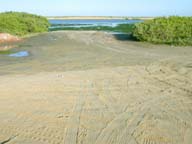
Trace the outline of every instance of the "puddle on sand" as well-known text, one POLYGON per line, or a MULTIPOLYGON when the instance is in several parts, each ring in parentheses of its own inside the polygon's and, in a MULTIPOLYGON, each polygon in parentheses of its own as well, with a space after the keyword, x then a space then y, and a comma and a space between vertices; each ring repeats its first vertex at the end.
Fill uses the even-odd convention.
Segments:
POLYGON ((25 57, 29 56, 29 52, 27 51, 20 51, 20 52, 9 54, 10 57, 25 57))

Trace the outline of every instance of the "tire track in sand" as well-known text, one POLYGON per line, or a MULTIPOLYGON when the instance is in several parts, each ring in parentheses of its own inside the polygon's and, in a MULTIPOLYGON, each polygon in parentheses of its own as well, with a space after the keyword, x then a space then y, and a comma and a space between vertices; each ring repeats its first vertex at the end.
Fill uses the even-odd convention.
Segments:
POLYGON ((76 102, 73 107, 73 109, 71 113, 71 117, 69 118, 67 127, 65 131, 64 142, 64 144, 77 144, 79 140, 78 141, 79 133, 81 117, 84 105, 85 105, 86 98, 88 89, 86 85, 87 83, 85 82, 84 84, 84 82, 80 84, 81 90, 80 89, 80 93, 77 97, 76 102))

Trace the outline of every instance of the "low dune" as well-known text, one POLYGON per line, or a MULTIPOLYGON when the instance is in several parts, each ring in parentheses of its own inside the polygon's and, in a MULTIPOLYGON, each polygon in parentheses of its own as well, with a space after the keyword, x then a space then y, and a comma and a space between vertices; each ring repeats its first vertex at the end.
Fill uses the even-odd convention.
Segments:
POLYGON ((14 47, 13 45, 9 45, 12 43, 21 41, 21 38, 20 38, 16 36, 11 35, 7 33, 0 33, 0 51, 6 51, 14 47))
POLYGON ((10 42, 14 42, 22 40, 19 38, 19 37, 11 35, 12 34, 4 33, 0 33, 0 43, 10 42))

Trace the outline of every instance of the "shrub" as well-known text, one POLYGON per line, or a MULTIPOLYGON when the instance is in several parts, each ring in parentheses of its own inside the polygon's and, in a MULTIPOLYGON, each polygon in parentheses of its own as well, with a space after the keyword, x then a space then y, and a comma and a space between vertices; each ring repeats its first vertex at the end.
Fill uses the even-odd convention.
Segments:
POLYGON ((156 18, 152 20, 146 21, 145 22, 136 24, 134 29, 133 32, 133 36, 137 39, 141 41, 146 41, 156 43, 160 43, 178 45, 192 45, 192 17, 186 17, 172 16, 170 17, 164 17, 156 18))
POLYGON ((0 32, 13 34, 14 35, 22 36, 27 34, 34 33, 38 33, 48 31, 49 25, 49 24, 48 20, 44 17, 31 14, 19 12, 6 12, 4 13, 0 13, 0 32))

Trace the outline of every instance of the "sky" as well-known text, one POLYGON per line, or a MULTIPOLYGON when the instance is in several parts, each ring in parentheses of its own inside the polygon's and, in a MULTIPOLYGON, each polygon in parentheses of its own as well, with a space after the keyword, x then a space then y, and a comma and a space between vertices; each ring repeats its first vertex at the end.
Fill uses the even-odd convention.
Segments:
POLYGON ((192 0, 0 0, 0 12, 11 11, 19 11, 37 14, 47 16, 168 16, 173 15, 188 16, 192 16, 192 0))

